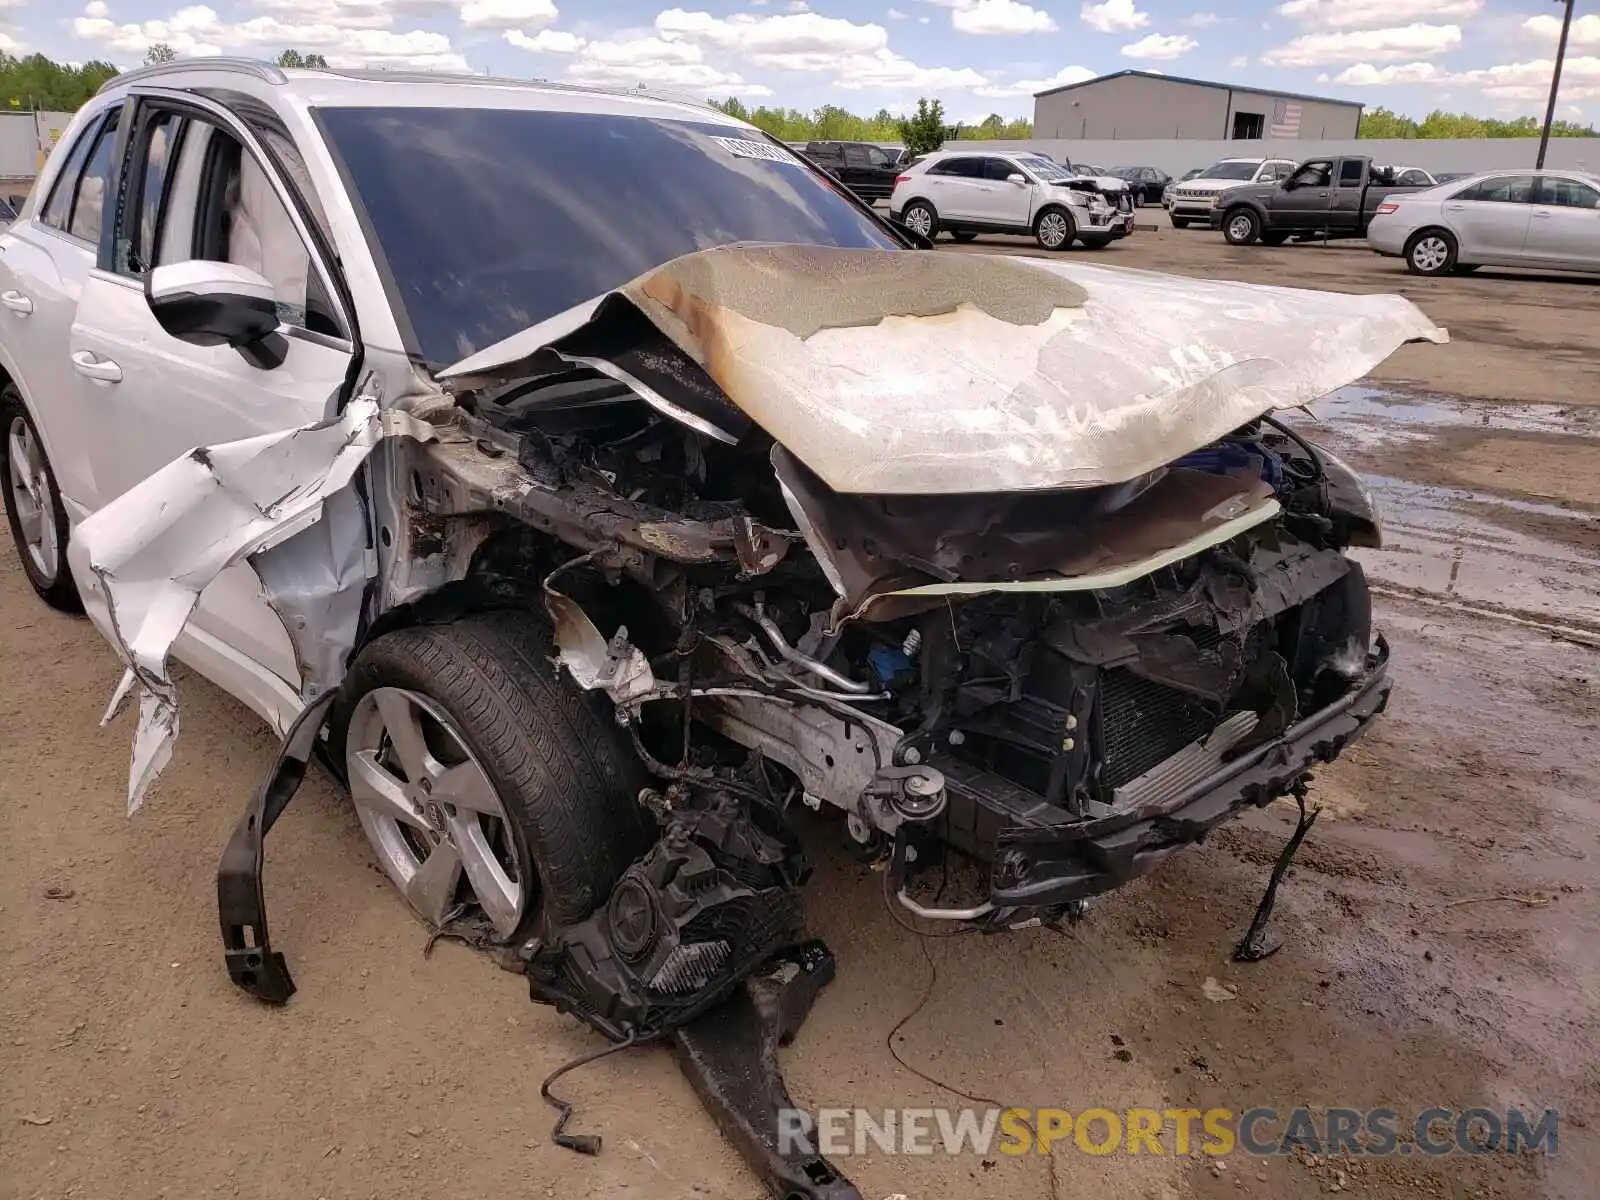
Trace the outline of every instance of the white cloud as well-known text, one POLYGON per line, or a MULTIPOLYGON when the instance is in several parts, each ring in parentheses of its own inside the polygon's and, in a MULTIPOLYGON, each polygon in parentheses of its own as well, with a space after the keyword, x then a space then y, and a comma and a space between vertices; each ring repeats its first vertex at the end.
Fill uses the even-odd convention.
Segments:
MULTIPOLYGON (((401 32, 369 28, 346 28, 324 24, 288 24, 266 15, 235 24, 225 23, 209 6, 195 5, 178 10, 170 18, 119 24, 106 16, 84 15, 74 19, 71 28, 75 37, 101 44, 114 52, 129 57, 142 57, 154 43, 165 43, 182 57, 214 56, 226 48, 259 54, 292 47, 324 54, 331 66, 351 67, 372 65, 467 71, 467 64, 443 33, 420 30, 401 32)), ((106 12, 103 3, 97 11, 106 12)))
MULTIPOLYGON (((1569 46, 1575 48, 1600 47, 1600 14, 1588 14, 1574 18, 1569 34, 1569 46)), ((1541 15, 1529 18, 1522 24, 1525 31, 1538 38, 1553 43, 1558 41, 1563 20, 1553 16, 1541 15)))
POLYGON ((1207 28, 1223 23, 1229 19, 1208 11, 1203 11, 1192 14, 1183 21, 1185 25, 1196 28, 1207 28))
POLYGON ((14 55, 18 55, 26 49, 24 44, 3 31, 0 31, 0 52, 14 55))
POLYGON ((892 20, 903 20, 907 19, 907 14, 896 8, 889 8, 885 14, 887 19, 892 20))
POLYGON ((654 36, 607 41, 591 41, 585 44, 567 71, 568 76, 578 82, 604 86, 633 87, 641 84, 661 88, 681 89, 725 95, 770 96, 771 88, 748 82, 736 73, 726 72, 704 62, 700 48, 692 43, 668 41, 654 36))
POLYGON ((972 0, 952 11, 952 26, 957 32, 977 36, 1014 35, 1055 32, 1058 27, 1049 14, 1017 0, 972 0))
POLYGON ((888 36, 884 27, 807 13, 766 16, 739 13, 723 19, 707 13, 670 9, 657 15, 654 27, 660 38, 671 43, 707 47, 758 66, 784 70, 825 71, 839 67, 842 59, 852 55, 870 55, 887 48, 888 36))
POLYGON ((421 16, 455 12, 457 8, 456 0, 251 0, 249 8, 280 16, 290 24, 328 26, 343 28, 390 28, 397 16, 421 16))
POLYGON ((1016 96, 1031 96, 1041 92, 1082 82, 1097 77, 1098 73, 1082 66, 1073 65, 1063 68, 1051 77, 1043 79, 1019 80, 1008 84, 990 83, 974 89, 978 96, 1001 98, 1016 96))
POLYGON ((1199 42, 1186 35, 1169 35, 1151 34, 1136 42, 1122 47, 1120 53, 1126 57, 1155 61, 1163 61, 1177 58, 1197 47, 1199 42))
POLYGON ((1352 65, 1331 78, 1332 82, 1352 86, 1378 86, 1428 83, 1436 81, 1445 73, 1433 63, 1419 62, 1386 65, 1380 68, 1370 63, 1363 62, 1352 65))
MULTIPOLYGON (((1541 101, 1547 97, 1554 64, 1552 59, 1540 59, 1466 71, 1442 78, 1441 82, 1475 87, 1486 96, 1509 101, 1541 101)), ((1600 56, 1576 56, 1565 59, 1560 97, 1570 102, 1600 97, 1600 56)))
POLYGON ((532 36, 521 30, 508 30, 503 35, 504 40, 509 44, 531 52, 558 55, 571 55, 579 53, 587 43, 585 39, 569 32, 544 29, 532 36))
POLYGON ((1482 9, 1485 0, 1288 0, 1277 7, 1277 13, 1308 23, 1330 28, 1363 28, 1391 27, 1403 22, 1433 19, 1471 17, 1482 9))
POLYGON ((1080 19, 1099 32, 1109 33, 1143 28, 1149 24, 1149 14, 1136 10, 1135 0, 1105 0, 1101 3, 1094 4, 1085 1, 1080 8, 1080 19))
POLYGON ((1349 62, 1400 60, 1434 56, 1457 48, 1461 43, 1461 31, 1457 25, 1412 24, 1400 27, 1343 31, 1302 35, 1262 55, 1262 61, 1271 65, 1308 66, 1349 62))
POLYGON ((469 0, 460 7, 460 22, 468 28, 507 29, 520 29, 526 32, 536 32, 554 23, 559 14, 553 0, 469 0))
POLYGON ((1239 55, 1229 60, 1228 67, 1236 69, 1243 68, 1249 66, 1249 59, 1247 55, 1239 55))
POLYGON ((791 13, 798 13, 810 11, 810 6, 807 0, 789 0, 786 6, 787 11, 791 13))
POLYGON ((942 89, 982 89, 989 81, 973 68, 923 67, 885 48, 867 54, 854 56, 834 64, 838 71, 833 85, 848 90, 873 88, 923 90, 931 92, 942 89))
POLYGON ((84 15, 91 18, 105 18, 109 16, 109 7, 103 0, 92 0, 85 8, 84 15))

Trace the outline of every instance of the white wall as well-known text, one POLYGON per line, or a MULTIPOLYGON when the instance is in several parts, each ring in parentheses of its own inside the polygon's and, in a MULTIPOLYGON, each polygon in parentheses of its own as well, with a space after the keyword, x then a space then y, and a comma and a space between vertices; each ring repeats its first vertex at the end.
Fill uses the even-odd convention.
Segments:
POLYGON ((41 150, 47 152, 71 120, 73 113, 0 112, 0 179, 32 179, 42 162, 41 150))
MULTIPOLYGON (((946 148, 1036 150, 1059 160, 1081 161, 1108 168, 1122 166, 1153 166, 1175 176, 1225 157, 1280 157, 1299 161, 1312 155, 1365 154, 1384 164, 1416 166, 1436 171, 1469 171, 1533 167, 1537 154, 1537 138, 1500 139, 1320 140, 1243 141, 1042 139, 1038 140, 946 143, 946 148)), ((1600 175, 1600 138, 1551 138, 1546 160, 1546 167, 1584 170, 1600 175)))

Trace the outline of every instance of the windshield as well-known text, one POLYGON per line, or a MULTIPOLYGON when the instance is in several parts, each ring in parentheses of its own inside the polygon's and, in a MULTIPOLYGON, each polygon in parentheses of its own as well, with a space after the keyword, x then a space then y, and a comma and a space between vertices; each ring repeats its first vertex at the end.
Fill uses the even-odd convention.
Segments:
POLYGON ((1214 164, 1203 172, 1203 176, 1207 178, 1242 180, 1252 180, 1262 164, 1254 161, 1223 161, 1214 164))
POLYGON ((1046 183, 1061 182, 1075 178, 1074 173, 1054 161, 1033 155, 1019 156, 1019 161, 1046 183))
POLYGON ((901 247, 894 237, 788 151, 741 127, 607 114, 491 109, 340 107, 317 110, 319 123, 340 160, 403 327, 409 322, 408 348, 430 366, 441 368, 687 253, 743 241, 892 249, 901 247))

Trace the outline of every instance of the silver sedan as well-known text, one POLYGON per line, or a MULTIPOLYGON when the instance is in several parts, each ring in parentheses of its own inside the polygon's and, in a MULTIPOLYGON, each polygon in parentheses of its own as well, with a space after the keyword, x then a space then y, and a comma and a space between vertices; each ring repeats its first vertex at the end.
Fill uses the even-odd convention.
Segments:
POLYGON ((1411 273, 1426 275, 1465 273, 1485 264, 1600 273, 1600 177, 1571 171, 1505 171, 1472 176, 1420 192, 1390 196, 1379 205, 1368 229, 1368 246, 1380 254, 1404 258, 1411 273))

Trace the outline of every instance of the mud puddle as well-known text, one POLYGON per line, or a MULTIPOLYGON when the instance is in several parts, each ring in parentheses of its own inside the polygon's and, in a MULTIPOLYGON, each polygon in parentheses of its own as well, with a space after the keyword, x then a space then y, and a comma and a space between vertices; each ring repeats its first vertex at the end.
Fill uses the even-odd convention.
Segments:
POLYGON ((1357 553, 1377 587, 1436 605, 1532 626, 1600 648, 1600 597, 1592 583, 1600 563, 1600 522, 1582 491, 1564 491, 1560 473, 1537 468, 1580 448, 1585 460, 1600 450, 1584 443, 1600 440, 1600 411, 1559 405, 1493 403, 1350 386, 1317 403, 1311 411, 1284 414, 1289 424, 1343 457, 1363 473, 1376 498, 1385 534, 1384 548, 1357 553), (1475 485, 1484 474, 1483 447, 1518 438, 1532 463, 1511 455, 1486 474, 1490 486, 1475 485))

